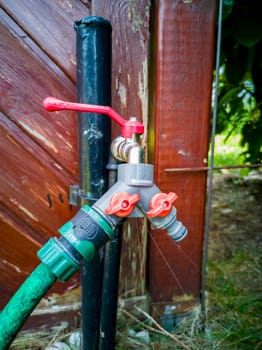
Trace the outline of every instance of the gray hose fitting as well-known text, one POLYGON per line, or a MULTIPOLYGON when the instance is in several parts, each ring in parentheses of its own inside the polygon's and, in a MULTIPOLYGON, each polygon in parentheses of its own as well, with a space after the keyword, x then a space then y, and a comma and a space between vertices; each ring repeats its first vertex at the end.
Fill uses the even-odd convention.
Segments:
POLYGON ((181 241, 185 238, 187 234, 187 230, 183 224, 180 221, 176 220, 176 211, 175 207, 173 207, 171 213, 168 215, 164 217, 160 218, 149 218, 149 221, 157 228, 161 229, 165 229, 170 237, 177 242, 181 241))
POLYGON ((167 194, 162 193, 158 187, 153 183, 153 176, 154 170, 153 165, 141 163, 135 164, 126 163, 118 165, 118 181, 91 207, 107 220, 110 225, 114 227, 125 217, 138 217, 145 215, 156 228, 167 230, 169 236, 177 242, 185 238, 187 231, 181 222, 176 220, 176 209, 169 200, 170 197, 174 198, 177 196, 173 193, 167 194), (156 206, 161 207, 156 209, 156 206))

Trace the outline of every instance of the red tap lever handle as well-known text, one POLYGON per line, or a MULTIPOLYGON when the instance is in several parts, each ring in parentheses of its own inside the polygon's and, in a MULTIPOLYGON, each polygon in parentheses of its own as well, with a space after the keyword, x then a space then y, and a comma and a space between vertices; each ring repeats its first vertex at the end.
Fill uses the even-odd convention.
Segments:
POLYGON ((76 103, 64 101, 57 99, 53 97, 46 97, 43 102, 43 107, 48 111, 71 110, 76 111, 96 113, 108 115, 114 121, 121 126, 122 136, 126 138, 131 138, 133 134, 144 134, 144 125, 140 122, 136 120, 131 120, 127 121, 112 108, 108 106, 104 106, 89 104, 76 103))
POLYGON ((171 192, 168 194, 160 192, 160 193, 155 194, 152 198, 150 202, 150 209, 147 213, 147 216, 151 218, 157 217, 163 217, 167 215, 171 212, 173 202, 176 200, 177 196, 175 193, 171 192))
POLYGON ((113 214, 120 217, 125 217, 132 213, 136 203, 140 200, 140 196, 137 194, 130 194, 126 192, 118 192, 113 195, 110 200, 110 204, 108 208, 105 209, 105 213, 109 215, 113 214))

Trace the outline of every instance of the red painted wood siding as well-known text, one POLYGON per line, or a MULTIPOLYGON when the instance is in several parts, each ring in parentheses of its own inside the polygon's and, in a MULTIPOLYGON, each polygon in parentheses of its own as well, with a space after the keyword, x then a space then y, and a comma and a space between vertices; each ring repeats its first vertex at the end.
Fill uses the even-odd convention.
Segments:
POLYGON ((206 189, 206 172, 166 172, 170 168, 197 167, 207 165, 207 160, 209 133, 209 125, 211 106, 211 95, 214 49, 215 14, 216 0, 176 1, 163 1, 156 1, 153 39, 154 43, 153 52, 154 62, 151 73, 153 77, 151 96, 151 112, 150 135, 154 135, 150 142, 150 150, 155 167, 155 179, 160 188, 165 192, 174 191, 179 195, 176 203, 178 220, 182 221, 188 230, 188 236, 181 242, 177 244, 160 231, 152 228, 149 243, 149 287, 152 300, 156 305, 173 304, 177 307, 177 312, 182 304, 181 300, 188 301, 190 306, 199 301, 201 274, 202 247, 203 239, 206 189))
MULTIPOLYGON (((4 305, 20 284, 39 262, 36 256, 36 251, 49 237, 54 235, 59 227, 74 214, 68 203, 68 185, 77 183, 77 130, 76 115, 72 113, 46 113, 42 107, 42 101, 46 96, 51 95, 70 100, 76 100, 75 78, 76 74, 75 51, 75 35, 72 22, 90 14, 88 7, 80 1, 20 0, 0 0, 0 204, 1 208, 0 235, 0 308, 4 305)), ((64 285, 58 282, 53 290, 60 291, 72 288, 79 281, 77 276, 64 285)))

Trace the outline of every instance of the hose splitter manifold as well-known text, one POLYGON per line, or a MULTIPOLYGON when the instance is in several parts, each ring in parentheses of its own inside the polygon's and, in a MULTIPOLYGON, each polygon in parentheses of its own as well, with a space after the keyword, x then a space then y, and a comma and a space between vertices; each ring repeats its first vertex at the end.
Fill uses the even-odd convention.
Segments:
MULTIPOLYGON (((153 165, 144 163, 144 150, 140 144, 141 135, 145 132, 143 124, 133 117, 127 121, 110 107, 68 102, 62 101, 48 96, 44 101, 43 105, 48 111, 69 110, 98 113, 107 115, 121 126, 121 135, 114 140, 111 145, 111 151, 113 155, 121 164, 118 165, 118 180, 91 208, 84 206, 76 216, 73 221, 78 222, 89 216, 99 224, 102 222, 113 231, 116 225, 125 217, 139 217, 145 215, 156 228, 165 229, 170 237, 177 242, 182 240, 186 236, 187 232, 186 228, 176 218, 176 210, 173 204, 177 197, 175 193, 171 192, 167 194, 162 192, 154 183, 153 175, 154 171, 153 165), (89 214, 84 216, 82 211, 89 214)), ((63 227, 60 231, 69 242, 73 244, 75 233, 73 233, 73 223, 69 235, 63 227)), ((83 230, 83 237, 86 235, 83 230)))
POLYGON ((112 119, 121 126, 121 135, 112 142, 111 149, 113 155, 119 163, 117 168, 118 178, 117 182, 99 199, 92 206, 84 205, 73 218, 59 229, 60 238, 55 237, 50 239, 38 252, 38 256, 42 262, 31 274, 20 287, 0 314, 0 350, 7 349, 19 330, 41 299, 56 280, 67 281, 80 267, 80 263, 82 258, 88 261, 92 260, 96 251, 106 244, 110 239, 114 238, 116 226, 126 218, 146 216, 151 223, 157 228, 166 230, 171 238, 177 242, 181 241, 186 236, 187 231, 183 224, 176 219, 176 210, 173 204, 177 197, 175 193, 163 193, 154 183, 153 175, 154 171, 153 165, 144 163, 144 150, 140 143, 141 136, 144 132, 144 125, 135 118, 124 119, 110 107, 105 106, 66 102, 48 96, 43 103, 44 108, 49 111, 70 110, 108 115, 112 119))

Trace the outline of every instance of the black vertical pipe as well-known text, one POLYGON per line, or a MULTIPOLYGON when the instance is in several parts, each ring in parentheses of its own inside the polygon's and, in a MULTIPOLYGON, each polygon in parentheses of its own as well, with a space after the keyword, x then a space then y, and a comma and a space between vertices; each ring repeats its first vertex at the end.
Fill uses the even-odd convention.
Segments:
POLYGON ((116 323, 117 317, 118 295, 118 288, 119 270, 121 253, 122 233, 122 227, 121 225, 116 228, 116 237, 111 241, 107 244, 105 252, 105 266, 103 278, 102 300, 101 313, 100 335, 99 350, 115 350, 115 343, 116 323))
MULTIPOLYGON (((102 105, 111 105, 111 23, 100 17, 88 17, 76 22, 74 26, 76 31, 77 45, 77 80, 78 102, 102 105)), ((102 196, 108 186, 108 176, 106 168, 108 157, 108 151, 110 146, 111 126, 110 120, 107 116, 89 113, 78 113, 79 167, 79 182, 81 197, 81 201, 80 205, 87 204, 91 204, 102 196)), ((82 286, 82 350, 98 349, 99 338, 101 296, 103 269, 103 252, 98 252, 92 262, 84 262, 82 268, 81 280, 82 286)))
MULTIPOLYGON (((100 328, 100 335, 99 350, 115 350, 115 339, 116 327, 117 313, 118 299, 119 271, 121 254, 122 234, 122 225, 119 225, 115 231, 115 238, 108 243, 105 249, 104 269, 103 278, 102 298, 100 328)), ((117 173, 116 169, 117 165, 111 155, 109 162, 109 188, 116 182, 117 173)))

